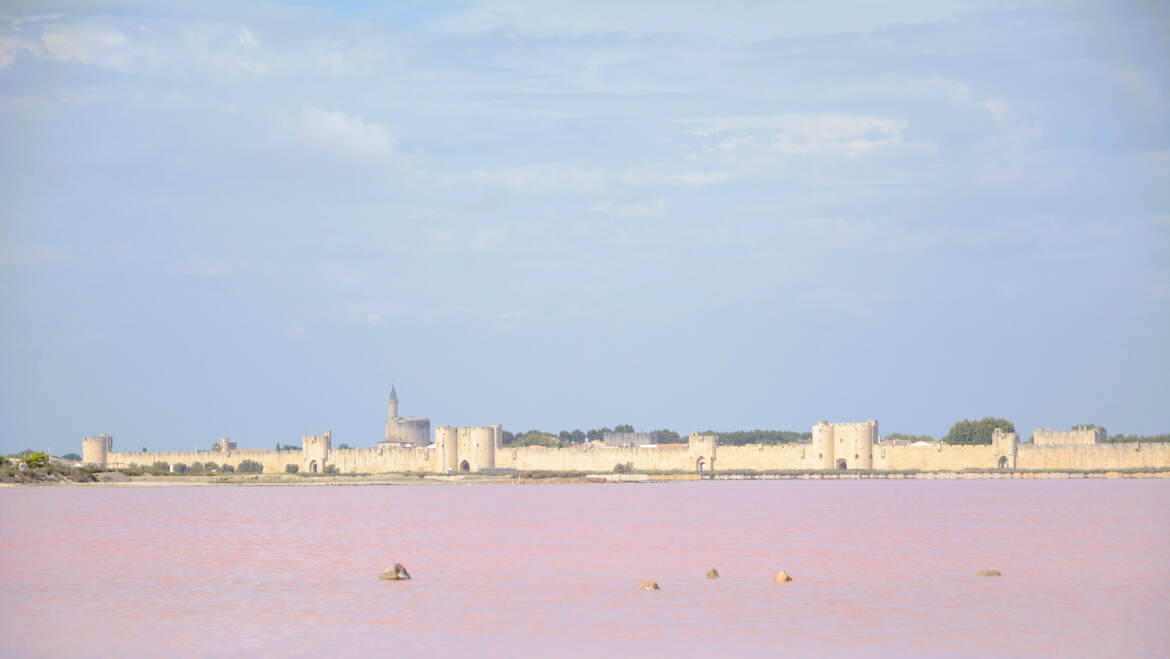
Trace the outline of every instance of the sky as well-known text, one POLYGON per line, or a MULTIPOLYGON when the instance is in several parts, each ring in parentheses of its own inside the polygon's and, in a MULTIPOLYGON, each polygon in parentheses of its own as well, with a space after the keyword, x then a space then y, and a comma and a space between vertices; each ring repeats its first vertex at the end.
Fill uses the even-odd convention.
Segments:
POLYGON ((116 450, 205 448, 226 435, 242 447, 265 448, 332 429, 335 445, 371 446, 382 437, 390 387, 397 387, 403 415, 428 416, 434 425, 502 425, 513 432, 633 425, 642 430, 808 429, 817 421, 879 420, 880 431, 942 436, 960 418, 1007 417, 1027 439, 1035 428, 1095 423, 1126 434, 1170 433, 1170 6, 1156 2, 831 2, 655 2, 279 3, 7 0, 0 9, 0 449, 80 452, 82 435, 110 433, 116 450))

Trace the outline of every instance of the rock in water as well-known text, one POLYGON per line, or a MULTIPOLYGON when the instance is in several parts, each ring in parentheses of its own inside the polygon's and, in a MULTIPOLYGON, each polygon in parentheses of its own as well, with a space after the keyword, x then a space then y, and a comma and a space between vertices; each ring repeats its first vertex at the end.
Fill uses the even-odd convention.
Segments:
POLYGON ((720 575, 716 569, 711 569, 705 574, 706 578, 711 579, 715 579, 720 577, 720 575))
POLYGON ((392 567, 388 567, 383 573, 379 575, 379 580, 409 580, 412 578, 402 564, 396 562, 392 567))
POLYGON ((638 585, 638 589, 647 591, 656 590, 661 590, 657 582, 651 581, 643 582, 638 585))
POLYGON ((773 582, 788 582, 792 580, 789 574, 785 570, 780 570, 773 578, 773 582))
POLYGON ((984 569, 976 573, 976 576, 1002 576, 1001 572, 997 570, 988 569, 984 569))

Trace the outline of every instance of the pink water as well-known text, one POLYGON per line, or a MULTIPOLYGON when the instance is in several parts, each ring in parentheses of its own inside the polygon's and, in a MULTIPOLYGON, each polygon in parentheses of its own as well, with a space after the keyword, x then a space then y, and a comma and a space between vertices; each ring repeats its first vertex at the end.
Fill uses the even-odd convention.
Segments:
POLYGON ((0 490, 0 578, 0 654, 7 656, 114 655, 278 655, 615 656, 710 655, 969 656, 1008 655, 1170 656, 1170 479, 1098 481, 780 481, 594 485, 468 485, 329 487, 30 488, 0 490), (377 581, 379 571, 401 561, 415 578, 408 582, 377 581), (1000 578, 973 577, 984 566, 1003 571, 1000 578), (658 580, 661 592, 640 592, 636 584, 658 580), (780 568, 795 579, 779 585, 769 579, 780 568), (724 576, 716 581, 702 577, 713 566, 724 576))

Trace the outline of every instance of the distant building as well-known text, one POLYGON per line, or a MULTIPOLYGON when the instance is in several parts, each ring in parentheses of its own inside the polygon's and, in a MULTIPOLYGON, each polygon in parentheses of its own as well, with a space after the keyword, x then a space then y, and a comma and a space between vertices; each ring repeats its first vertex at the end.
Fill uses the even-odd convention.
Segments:
POLYGON ((1103 443, 1105 439, 1105 429, 1095 427, 1069 430, 1054 430, 1047 428, 1038 429, 1034 432, 1033 439, 1034 445, 1041 446, 1082 445, 1103 443))
POLYGON ((388 404, 388 416, 386 424, 384 439, 378 444, 379 448, 414 446, 426 446, 431 444, 430 418, 414 417, 398 417, 398 401, 395 389, 393 385, 388 404))
POLYGON ((611 447, 632 447, 657 444, 658 436, 656 432, 604 432, 602 442, 603 445, 611 447))

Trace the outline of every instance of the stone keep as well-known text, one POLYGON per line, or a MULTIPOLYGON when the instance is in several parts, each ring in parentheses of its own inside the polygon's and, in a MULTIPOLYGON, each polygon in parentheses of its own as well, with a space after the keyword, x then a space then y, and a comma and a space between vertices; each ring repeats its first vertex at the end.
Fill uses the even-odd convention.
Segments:
POLYGON ((388 411, 384 439, 378 444, 383 447, 408 445, 415 446, 425 446, 430 444, 430 418, 416 417, 399 417, 399 404, 395 389, 392 385, 392 389, 388 403, 388 411))

